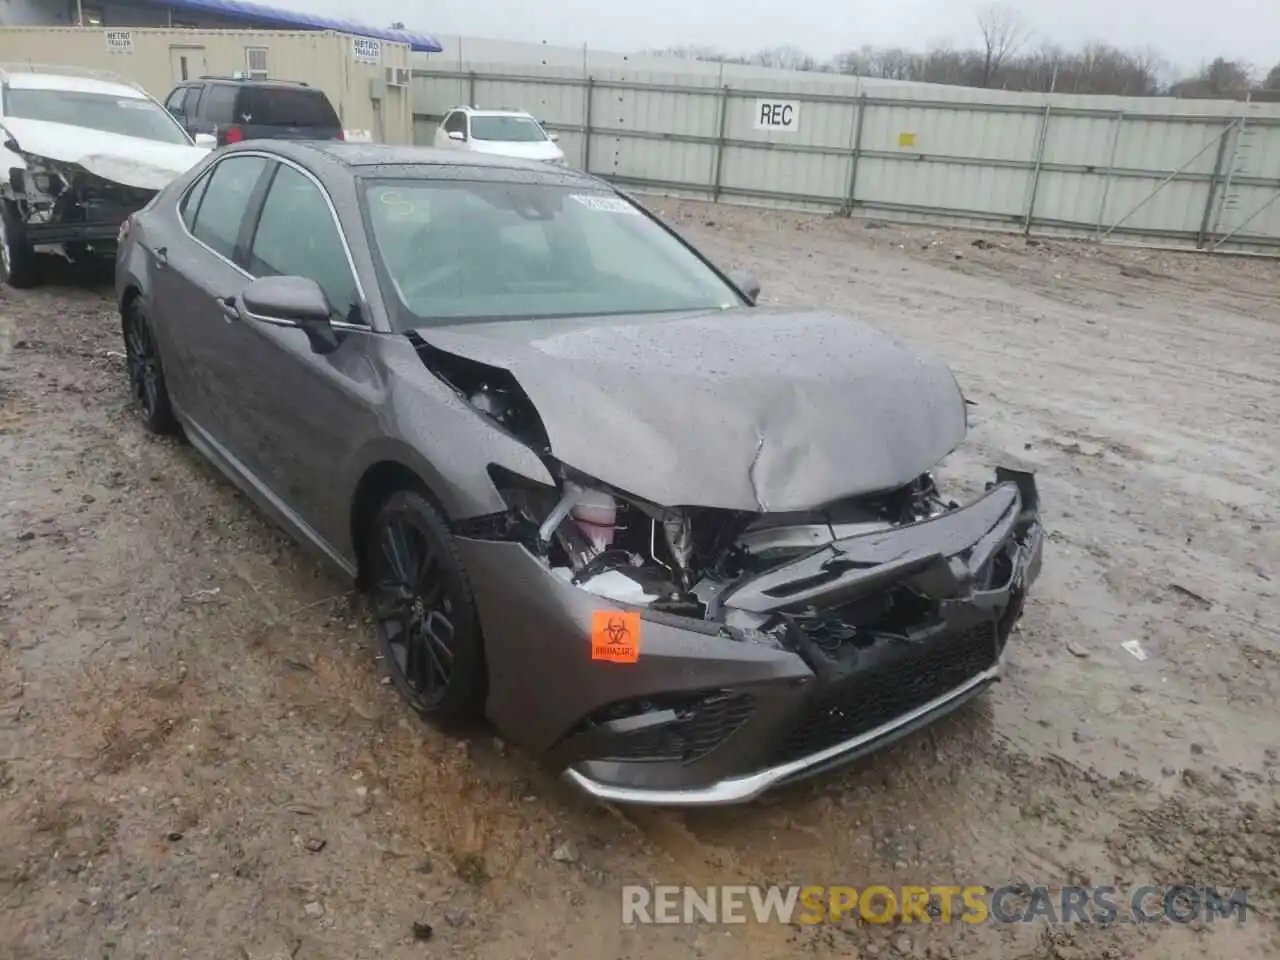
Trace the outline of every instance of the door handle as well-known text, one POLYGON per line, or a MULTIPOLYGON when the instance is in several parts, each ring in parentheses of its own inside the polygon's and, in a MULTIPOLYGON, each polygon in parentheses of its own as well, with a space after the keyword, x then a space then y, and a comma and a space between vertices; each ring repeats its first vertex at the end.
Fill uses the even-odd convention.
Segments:
POLYGON ((167 247, 161 246, 155 249, 153 253, 156 264, 158 268, 163 269, 168 266, 168 260, 167 247))
POLYGON ((218 304, 225 320, 229 322, 235 321, 240 319, 240 315, 237 306, 235 297, 226 297, 222 298, 218 298, 218 304))

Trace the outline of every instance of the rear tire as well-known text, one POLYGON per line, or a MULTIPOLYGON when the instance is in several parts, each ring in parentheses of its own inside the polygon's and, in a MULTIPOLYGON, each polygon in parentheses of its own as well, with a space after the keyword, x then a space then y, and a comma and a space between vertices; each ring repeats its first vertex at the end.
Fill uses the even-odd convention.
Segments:
POLYGON ((484 670, 479 621, 470 582, 446 523, 431 501, 415 490, 400 490, 388 497, 375 516, 365 538, 364 567, 379 646, 391 680, 411 707, 424 718, 450 724, 476 719, 483 710, 484 670))
POLYGON ((170 435, 178 432, 179 426, 173 412, 166 386, 158 347, 139 298, 135 297, 125 307, 123 313, 123 329, 126 359, 131 396, 139 412, 143 425, 149 432, 160 435, 170 435))
POLYGON ((7 199, 0 202, 0 280, 15 288, 28 288, 38 285, 40 278, 39 264, 33 248, 28 240, 23 220, 15 202, 7 199))

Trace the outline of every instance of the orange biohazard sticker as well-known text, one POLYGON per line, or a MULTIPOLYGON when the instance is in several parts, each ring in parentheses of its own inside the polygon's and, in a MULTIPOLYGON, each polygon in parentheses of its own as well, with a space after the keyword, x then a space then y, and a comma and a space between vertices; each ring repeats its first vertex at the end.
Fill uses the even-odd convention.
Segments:
POLYGON ((640 613, 607 609, 605 611, 593 611, 591 635, 591 659, 631 664, 638 662, 640 647, 640 613))

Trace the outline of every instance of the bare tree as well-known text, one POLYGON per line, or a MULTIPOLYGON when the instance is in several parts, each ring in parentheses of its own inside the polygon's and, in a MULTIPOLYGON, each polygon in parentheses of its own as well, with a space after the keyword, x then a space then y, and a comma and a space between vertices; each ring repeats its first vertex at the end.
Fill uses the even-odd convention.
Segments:
POLYGON ((1268 90, 1280 90, 1280 64, 1276 64, 1268 73, 1263 83, 1263 89, 1268 90))
POLYGON ((785 45, 761 50, 752 57, 752 61, 761 66, 780 69, 806 71, 815 71, 829 69, 817 61, 814 57, 793 46, 785 45))
POLYGON ((1242 61, 1230 61, 1218 56, 1195 76, 1171 85, 1170 92, 1176 97, 1213 99, 1230 98, 1242 98, 1252 87, 1252 71, 1248 64, 1242 61))
POLYGON ((990 87, 994 76, 1025 40, 1029 32, 1018 11, 1007 3, 997 2, 985 5, 978 11, 978 22, 983 41, 984 55, 981 86, 990 87))
POLYGON ((714 47, 698 45, 685 45, 645 51, 649 55, 699 61, 739 63, 746 63, 746 58, 730 55, 714 47))

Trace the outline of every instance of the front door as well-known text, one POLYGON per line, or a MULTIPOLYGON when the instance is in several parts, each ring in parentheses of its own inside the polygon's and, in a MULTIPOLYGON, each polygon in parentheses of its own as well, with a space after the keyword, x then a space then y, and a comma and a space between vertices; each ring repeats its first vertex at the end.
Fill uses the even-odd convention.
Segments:
POLYGON ((207 74, 204 46, 176 45, 170 47, 171 76, 174 83, 181 83, 198 79, 207 74))
POLYGON ((234 346, 234 314, 223 302, 238 295, 247 281, 247 275, 236 263, 248 210, 264 186, 270 162, 263 156, 243 155, 229 157, 213 165, 192 187, 179 208, 183 224, 190 237, 176 232, 173 241, 153 252, 157 259, 152 310, 162 315, 160 328, 173 331, 172 344, 161 344, 175 353, 173 396, 184 416, 241 462, 245 452, 230 445, 239 404, 228 382, 236 377, 235 362, 228 349, 234 346))

